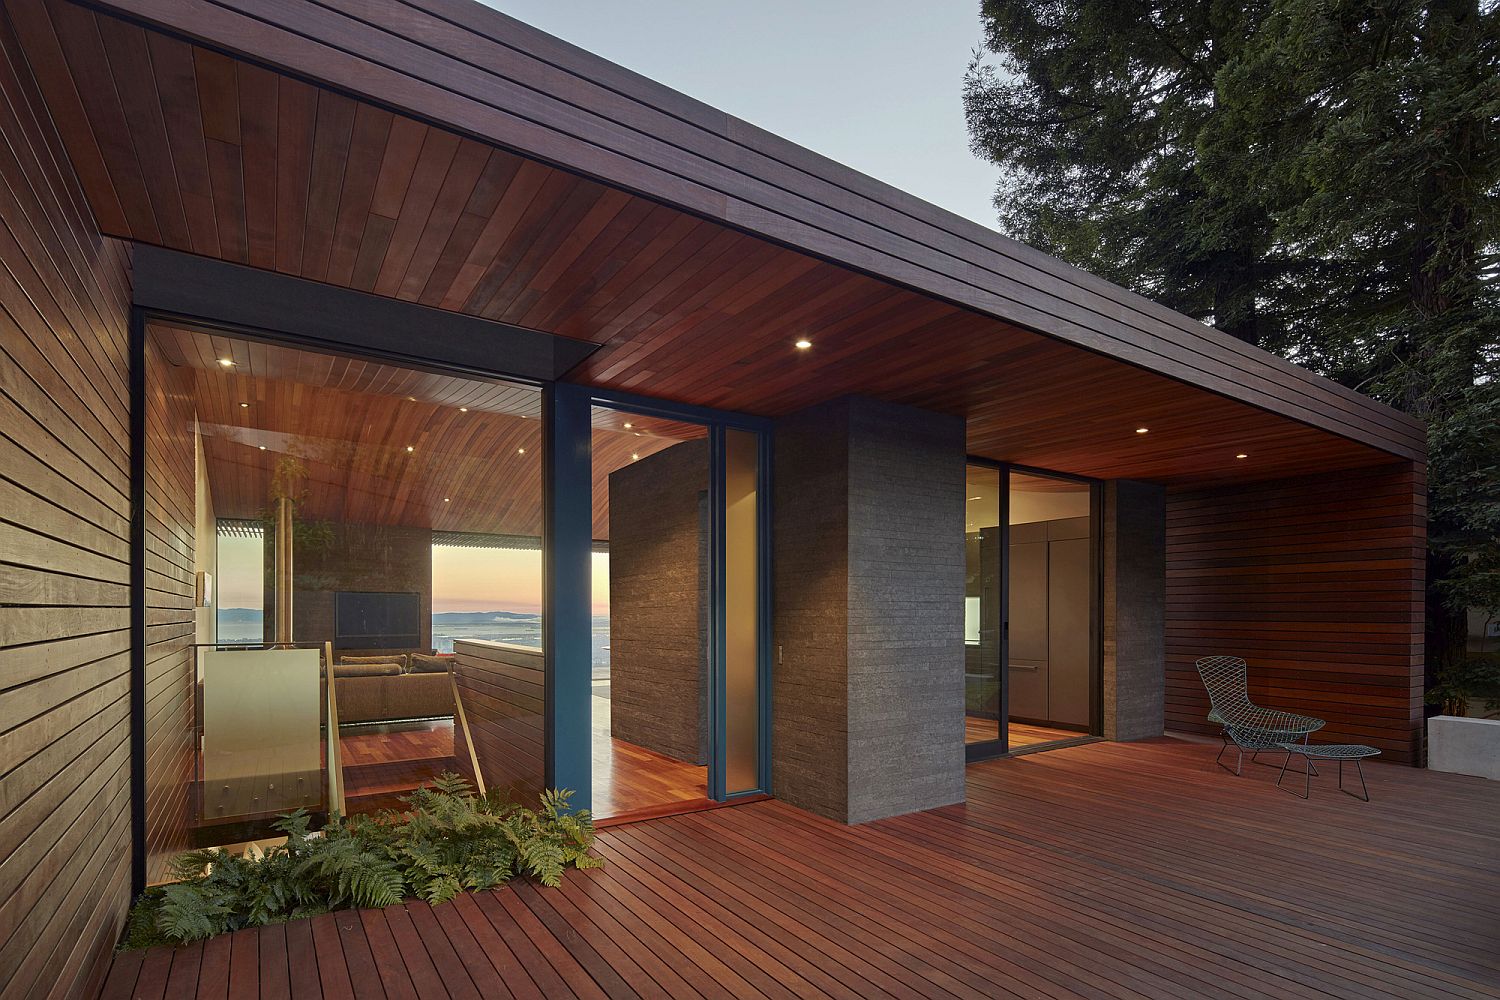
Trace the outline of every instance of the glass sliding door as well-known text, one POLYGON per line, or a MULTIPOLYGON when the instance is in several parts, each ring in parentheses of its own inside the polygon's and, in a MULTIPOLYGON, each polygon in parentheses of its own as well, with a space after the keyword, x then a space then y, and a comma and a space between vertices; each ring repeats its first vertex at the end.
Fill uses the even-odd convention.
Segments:
POLYGON ((591 809, 600 819, 685 808, 762 788, 764 658, 763 613, 764 490, 761 433, 678 416, 669 410, 627 408, 601 403, 592 406, 590 423, 593 487, 593 648, 591 714, 591 809))
POLYGON ((593 517, 592 811, 602 819, 706 798, 711 728, 710 704, 712 567, 710 541, 710 434, 707 426, 602 406, 592 407, 593 517))
POLYGON ((966 751, 969 760, 1066 744, 1098 733, 1099 678, 1097 504, 1094 485, 1076 478, 976 461, 967 468, 964 607, 966 751))
POLYGON ((1045 474, 1011 469, 1007 485, 1007 748, 1012 751, 1073 740, 1095 731, 1097 567, 1094 552, 1094 488, 1088 483, 1045 474))

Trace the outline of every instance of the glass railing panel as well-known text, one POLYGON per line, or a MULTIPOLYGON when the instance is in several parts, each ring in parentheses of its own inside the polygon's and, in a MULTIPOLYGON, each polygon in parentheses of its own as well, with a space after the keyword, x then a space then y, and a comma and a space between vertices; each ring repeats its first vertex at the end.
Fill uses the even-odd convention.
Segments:
POLYGON ((318 648, 209 648, 199 648, 199 672, 202 694, 201 781, 200 820, 207 825, 254 820, 302 809, 326 809, 324 762, 325 713, 322 701, 323 652, 318 648))

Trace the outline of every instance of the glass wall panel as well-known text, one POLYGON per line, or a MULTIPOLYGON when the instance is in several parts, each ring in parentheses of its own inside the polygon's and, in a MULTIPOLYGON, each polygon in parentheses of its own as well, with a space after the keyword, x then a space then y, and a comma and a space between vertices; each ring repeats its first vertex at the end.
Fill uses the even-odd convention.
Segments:
POLYGON ((761 788, 759 768, 760 693, 759 576, 759 513, 757 487, 759 472, 759 436, 753 433, 731 429, 725 431, 725 630, 726 792, 733 793, 761 788))
POLYGON ((971 745, 999 740, 1002 699, 1001 682, 1001 645, 1003 625, 1000 612, 1002 535, 1001 524, 1001 471, 992 468, 970 464, 967 471, 965 550, 965 602, 964 617, 966 742, 971 745))
POLYGON ((147 335, 148 455, 148 591, 159 601, 147 679, 159 702, 147 714, 152 815, 188 817, 181 829, 149 829, 149 855, 264 836, 274 814, 302 804, 322 814, 396 808, 415 786, 443 771, 462 771, 472 782, 525 799, 544 782, 545 671, 541 637, 542 510, 540 391, 533 387, 454 376, 155 323, 147 335))
POLYGON ((1090 732, 1095 682, 1093 607, 1096 590, 1096 569, 1093 563, 1093 491, 1088 484, 1036 474, 1011 472, 1008 493, 1008 745, 1011 750, 1079 737, 1090 732))
POLYGON ((595 406, 592 413, 594 544, 593 584, 595 651, 592 708, 592 811, 602 818, 706 797, 711 727, 709 695, 711 601, 710 442, 706 426, 595 406))

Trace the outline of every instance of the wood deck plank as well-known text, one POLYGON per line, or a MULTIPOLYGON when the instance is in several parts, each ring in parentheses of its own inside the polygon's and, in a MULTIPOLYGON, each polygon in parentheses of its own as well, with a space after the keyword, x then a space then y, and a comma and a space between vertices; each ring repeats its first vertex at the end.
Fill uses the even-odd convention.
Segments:
MULTIPOLYGON (((314 962, 326 988, 302 996, 351 996, 352 976, 380 977, 392 996, 637 997, 742 998, 1021 996, 1053 1000, 1175 997, 1496 1000, 1500 986, 1500 788, 1493 782, 1378 763, 1366 767, 1371 803, 1339 794, 1331 771, 1315 779, 1306 802, 1275 788, 1276 769, 1256 766, 1237 779, 1213 765, 1217 746, 1187 738, 1133 744, 1098 743, 971 765, 966 803, 848 828, 773 801, 611 827, 599 836, 604 869, 569 873, 561 891, 520 883, 434 907, 416 901, 383 911, 335 914, 285 925, 286 949, 295 986, 301 969, 314 962)), ((176 998, 213 995, 215 956, 253 952, 256 931, 245 931, 195 953, 158 951, 117 957, 108 987, 176 998)))

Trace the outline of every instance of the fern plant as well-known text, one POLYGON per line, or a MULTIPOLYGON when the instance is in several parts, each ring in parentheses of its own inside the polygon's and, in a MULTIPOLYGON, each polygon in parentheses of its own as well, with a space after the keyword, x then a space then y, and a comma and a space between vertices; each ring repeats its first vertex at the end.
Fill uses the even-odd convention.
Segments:
POLYGON ((133 907, 121 945, 125 949, 191 942, 245 927, 260 926, 343 908, 388 906, 414 895, 435 904, 448 901, 461 892, 495 888, 516 875, 531 877, 547 886, 558 886, 566 868, 594 868, 603 863, 589 852, 596 836, 589 812, 568 810, 569 790, 544 791, 536 811, 494 795, 476 796, 464 778, 447 772, 403 799, 408 809, 343 820, 335 814, 320 832, 311 832, 311 816, 303 809, 282 817, 274 825, 287 839, 266 851, 234 855, 213 848, 186 853, 174 861, 171 872, 175 882, 145 891, 133 907))

